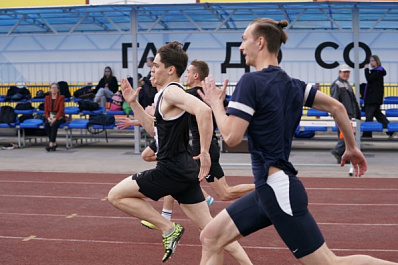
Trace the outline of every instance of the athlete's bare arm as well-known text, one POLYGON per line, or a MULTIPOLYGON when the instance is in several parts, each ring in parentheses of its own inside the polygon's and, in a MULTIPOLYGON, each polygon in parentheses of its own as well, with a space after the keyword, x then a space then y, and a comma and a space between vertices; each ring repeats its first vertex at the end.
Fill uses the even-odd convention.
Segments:
POLYGON ((138 96, 140 89, 141 91, 141 87, 140 87, 136 90, 133 89, 127 79, 122 79, 121 84, 121 88, 123 96, 126 102, 128 102, 132 109, 134 113, 135 118, 140 121, 141 125, 149 133, 152 137, 154 133, 154 119, 152 116, 145 112, 145 111, 139 103, 138 100, 138 96))

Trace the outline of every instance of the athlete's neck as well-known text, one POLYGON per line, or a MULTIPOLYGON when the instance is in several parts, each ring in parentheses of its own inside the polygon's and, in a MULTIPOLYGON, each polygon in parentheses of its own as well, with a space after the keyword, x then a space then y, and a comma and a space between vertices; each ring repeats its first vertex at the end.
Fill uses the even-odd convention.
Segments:
POLYGON ((279 66, 278 61, 276 54, 272 54, 266 53, 268 54, 264 54, 264 56, 259 56, 259 57, 254 66, 257 71, 261 71, 262 69, 267 68, 271 65, 274 66, 279 66))

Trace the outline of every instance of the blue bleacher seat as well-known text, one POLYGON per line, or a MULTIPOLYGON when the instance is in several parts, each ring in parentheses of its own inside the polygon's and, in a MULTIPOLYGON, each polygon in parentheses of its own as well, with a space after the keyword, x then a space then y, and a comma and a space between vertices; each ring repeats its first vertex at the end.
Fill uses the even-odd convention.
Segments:
POLYGON ((392 122, 388 123, 387 127, 389 132, 398 132, 398 122, 392 122))
POLYGON ((387 96, 389 97, 385 97, 384 100, 384 104, 398 104, 398 96, 387 96))
POLYGON ((104 107, 100 107, 98 108, 100 109, 91 111, 87 110, 83 110, 82 114, 85 115, 101 114, 104 112, 104 107))
POLYGON ((65 114, 68 115, 79 114, 80 112, 79 108, 75 106, 67 106, 69 107, 65 107, 65 114))
POLYGON ((307 116, 329 116, 328 112, 318 110, 314 109, 308 109, 307 112, 307 116))
POLYGON ((327 127, 325 126, 304 126, 304 131, 327 131, 327 127))
POLYGON ((126 115, 126 114, 123 110, 117 111, 113 110, 109 110, 105 113, 108 115, 126 115))
POLYGON ((68 129, 85 129, 87 128, 88 120, 89 119, 75 119, 77 120, 72 120, 67 126, 68 129))
POLYGON ((381 132, 383 131, 383 127, 381 123, 377 122, 362 122, 360 126, 360 130, 363 132, 381 132))
POLYGON ((45 98, 33 98, 29 101, 34 102, 44 102, 45 100, 45 98))
POLYGON ((386 117, 398 117, 398 109, 387 109, 385 113, 386 113, 386 117))
POLYGON ((38 115, 44 115, 45 111, 44 113, 44 110, 37 110, 36 113, 38 115))
POLYGON ((43 120, 39 119, 29 119, 25 120, 19 124, 19 128, 23 129, 28 128, 39 128, 44 124, 43 120))
POLYGON ((18 116, 19 114, 26 115, 32 115, 36 110, 36 108, 32 108, 34 109, 24 110, 19 110, 15 109, 15 112, 18 116))
POLYGON ((3 95, 0 95, 0 102, 5 102, 5 97, 7 96, 3 95))

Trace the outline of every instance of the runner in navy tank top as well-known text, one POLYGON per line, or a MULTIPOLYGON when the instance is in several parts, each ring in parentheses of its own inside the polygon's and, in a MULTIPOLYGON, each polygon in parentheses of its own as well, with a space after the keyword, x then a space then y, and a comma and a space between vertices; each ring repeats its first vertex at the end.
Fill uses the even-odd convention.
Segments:
MULTIPOLYGON (((239 199, 214 218, 201 233, 202 251, 202 264, 219 264, 213 261, 215 254, 222 250, 224 245, 266 227, 273 225, 282 239, 296 258, 303 264, 325 265, 330 264, 396 264, 368 256, 358 255, 338 257, 328 248, 318 227, 307 207, 308 203, 306 192, 301 182, 296 176, 297 172, 289 160, 293 135, 300 120, 303 105, 330 112, 343 133, 347 148, 342 158, 342 165, 349 159, 353 164, 356 176, 362 176, 367 169, 367 162, 357 146, 345 108, 341 103, 317 90, 311 85, 289 77, 278 65, 277 57, 281 44, 286 42, 287 36, 283 29, 288 24, 285 20, 278 22, 271 19, 262 18, 253 21, 245 30, 240 48, 246 59, 246 64, 255 67, 256 72, 244 74, 238 84, 232 96, 227 112, 223 108, 221 100, 226 91, 227 79, 222 89, 216 87, 211 77, 203 81, 204 100, 211 106, 219 129, 227 144, 233 146, 241 142, 246 131, 248 136, 249 148, 251 155, 255 186, 254 191, 239 199)), ((270 259, 266 263, 274 264, 270 259)))

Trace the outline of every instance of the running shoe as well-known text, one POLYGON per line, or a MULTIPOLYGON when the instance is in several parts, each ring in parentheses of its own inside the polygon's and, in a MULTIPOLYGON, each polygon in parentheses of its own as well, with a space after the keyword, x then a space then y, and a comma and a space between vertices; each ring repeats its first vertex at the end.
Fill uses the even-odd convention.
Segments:
POLYGON ((215 201, 213 197, 209 195, 209 196, 210 197, 206 198, 206 202, 208 206, 212 205, 215 201))
POLYGON ((166 236, 163 235, 163 242, 165 249, 165 253, 163 257, 162 262, 166 262, 175 252, 178 243, 184 231, 184 227, 179 224, 173 222, 174 228, 173 232, 170 235, 166 236))
POLYGON ((143 220, 141 222, 142 225, 150 229, 158 230, 159 228, 153 224, 147 221, 143 220))

